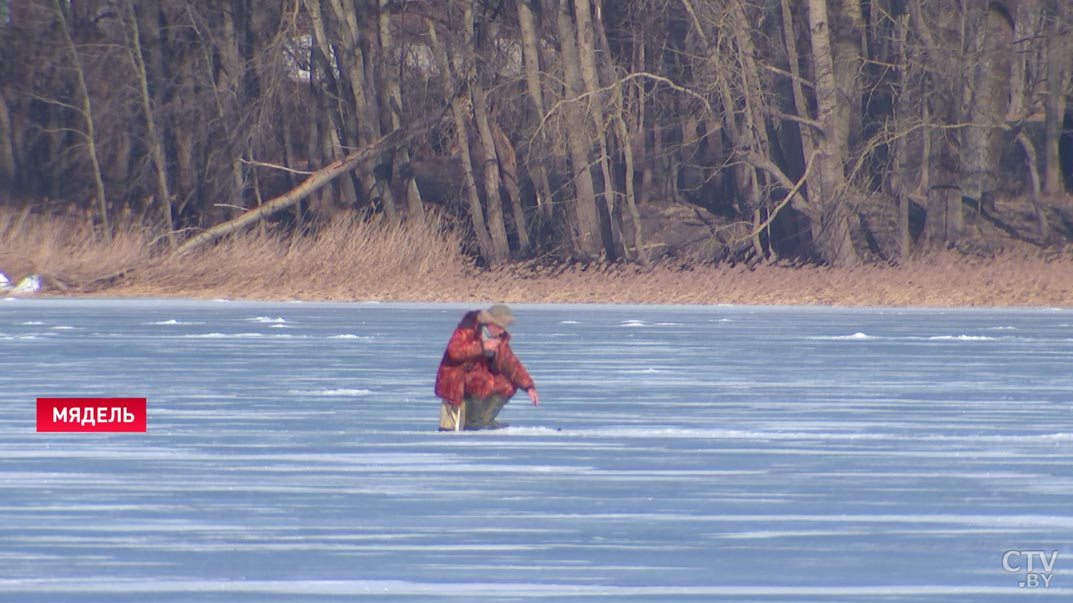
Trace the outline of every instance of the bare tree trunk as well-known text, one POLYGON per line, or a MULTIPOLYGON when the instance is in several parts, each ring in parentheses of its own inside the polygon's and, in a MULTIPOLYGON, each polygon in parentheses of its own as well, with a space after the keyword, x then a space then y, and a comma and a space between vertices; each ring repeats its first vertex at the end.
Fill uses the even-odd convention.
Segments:
MULTIPOLYGON (((334 103, 328 100, 329 95, 324 89, 329 82, 333 81, 333 68, 326 54, 332 51, 328 40, 320 0, 302 0, 312 26, 313 35, 310 42, 309 63, 309 90, 313 102, 314 110, 309 112, 308 126, 309 136, 306 142, 306 152, 310 168, 323 165, 337 159, 334 148, 327 143, 328 137, 326 133, 332 128, 332 122, 338 118, 340 93, 330 94, 338 100, 334 103)), ((326 204, 327 191, 317 190, 311 202, 311 207, 320 207, 326 204)), ((301 203, 295 205, 297 215, 301 213, 301 203)))
POLYGON ((633 226, 633 242, 638 260, 644 265, 648 265, 650 261, 645 245, 644 240, 642 219, 638 208, 633 176, 635 167, 632 145, 630 141, 630 132, 625 120, 622 116, 624 109, 620 91, 615 97, 616 102, 615 111, 615 123, 620 139, 625 141, 622 147, 625 178, 625 194, 626 204, 633 226))
POLYGON ((11 121, 10 110, 2 89, 0 89, 0 189, 10 189, 15 187, 16 172, 15 133, 11 121))
MULTIPOLYGON (((917 186, 915 192, 922 195, 926 198, 929 192, 931 185, 931 164, 933 141, 933 137, 930 128, 926 128, 923 132, 921 144, 921 156, 920 178, 917 186)), ((922 124, 930 124, 930 115, 927 102, 925 101, 920 103, 920 109, 922 124)))
MULTIPOLYGON (((804 92, 800 70, 800 59, 796 42, 796 34, 793 24, 793 15, 791 11, 790 0, 781 0, 784 40, 791 77, 791 87, 793 94, 794 105, 798 116, 806 118, 810 115, 808 107, 808 99, 804 92)), ((813 131, 808 126, 800 125, 799 129, 802 142, 802 158, 811 156, 815 146, 813 131)))
MULTIPOLYGON (((622 82, 615 82, 610 86, 611 102, 610 115, 623 156, 624 188, 626 207, 634 227, 632 235, 636 258, 645 266, 650 262, 647 251, 644 247, 643 226, 637 205, 633 177, 635 165, 631 132, 625 118, 626 110, 622 82)), ((601 51, 606 56, 612 56, 602 19, 600 19, 597 31, 601 51)), ((622 240, 624 257, 630 260, 629 247, 624 236, 622 240)))
MULTIPOLYGON (((339 69, 347 79, 353 106, 353 114, 356 119, 359 145, 364 145, 380 136, 380 114, 377 101, 366 68, 366 57, 361 45, 362 39, 358 11, 362 4, 341 0, 326 0, 334 17, 339 24, 338 31, 343 52, 336 54, 336 60, 340 62, 339 69)), ((393 220, 399 217, 387 172, 374 168, 371 173, 363 171, 361 177, 365 189, 375 191, 382 203, 385 213, 393 220)), ((379 163, 383 165, 390 165, 391 157, 383 157, 379 163)), ((308 6, 318 0, 306 0, 308 6)))
POLYGON ((1026 118, 1029 108, 1026 102, 1026 88, 1028 73, 1030 42, 1035 35, 1038 21, 1033 19, 1033 11, 1030 2, 1018 3, 1014 19, 1014 44, 1011 55, 1010 92, 1008 120, 1020 120, 1026 118))
MULTIPOLYGON (((545 114, 545 108, 540 77, 540 56, 537 38, 537 22, 531 5, 535 0, 518 0, 517 4, 527 89, 529 97, 535 112, 536 122, 539 123, 545 114)), ((537 206, 541 216, 547 223, 552 220, 552 192, 544 157, 533 157, 531 149, 526 162, 535 173, 537 206)))
POLYGON ((1066 103, 1070 74, 1070 24, 1064 18, 1069 11, 1068 0, 1060 0, 1051 7, 1050 19, 1052 23, 1049 27, 1046 45, 1046 67, 1047 88, 1044 98, 1045 124, 1044 165, 1043 191, 1049 194, 1059 194, 1064 192, 1060 152, 1060 138, 1062 134, 1062 125, 1066 110, 1066 103))
MULTIPOLYGON (((924 65, 930 72, 920 89, 922 121, 925 125, 922 158, 921 190, 926 198, 926 231, 928 240, 932 245, 957 239, 964 229, 961 197, 957 186, 957 175, 953 169, 955 162, 950 149, 954 146, 948 138, 948 129, 930 124, 953 124, 957 119, 958 104, 951 89, 958 88, 943 79, 954 79, 947 72, 954 70, 941 63, 940 58, 952 64, 949 50, 939 44, 931 30, 935 20, 934 14, 925 14, 923 5, 918 2, 908 2, 912 32, 922 40, 926 52, 924 65)), ((939 4, 936 11, 950 10, 948 5, 939 4)))
POLYGON ((197 193, 198 183, 196 171, 194 164, 194 153, 195 149, 194 134, 190 128, 176 128, 174 133, 178 181, 179 185, 179 190, 183 192, 183 197, 176 209, 176 215, 181 216, 186 206, 194 197, 197 193))
POLYGON ((104 186, 96 141, 95 120, 93 115, 91 98, 85 77, 85 70, 78 50, 74 42, 63 5, 61 0, 54 0, 56 9, 65 43, 74 67, 80 102, 79 111, 83 119, 86 130, 81 133, 85 141, 95 187, 97 204, 105 240, 112 241, 112 233, 104 186))
MULTIPOLYGON (((223 33, 222 43, 215 45, 224 68, 217 71, 218 77, 216 84, 217 96, 221 103, 220 117, 234 122, 245 111, 246 101, 243 60, 240 45, 240 36, 246 33, 237 31, 234 17, 235 11, 233 6, 228 6, 221 11, 222 18, 221 27, 223 33)), ((229 197, 236 200, 235 205, 244 205, 243 199, 247 184, 245 167, 242 161, 248 149, 248 145, 245 141, 249 138, 247 128, 237 128, 230 133, 228 142, 232 184, 232 189, 229 197)), ((234 215, 229 210, 226 215, 234 215)))
POLYGON ((835 120, 841 164, 845 165, 849 156, 851 143, 859 138, 862 127, 863 113, 861 109, 861 100, 864 80, 861 76, 866 35, 864 18, 860 0, 839 0, 835 14, 839 26, 831 31, 834 45, 834 71, 839 97, 835 120))
POLYGON ((600 227, 595 198, 595 188, 590 170, 589 135, 590 129, 586 118, 587 112, 581 104, 584 86, 579 68, 580 61, 576 44, 577 31, 570 13, 571 0, 559 0, 557 19, 565 81, 565 101, 564 109, 567 130, 566 134, 568 149, 572 166, 575 196, 570 217, 574 252, 587 259, 596 259, 600 253, 600 227))
POLYGON ((470 97, 480 143, 478 147, 482 161, 486 207, 486 219, 493 246, 493 255, 497 263, 505 262, 509 256, 509 246, 505 227, 502 197, 500 191, 499 159, 496 153, 495 143, 487 112, 487 99, 483 88, 475 77, 470 82, 470 97))
MULTIPOLYGON (((378 0, 379 10, 379 31, 382 56, 380 63, 386 101, 380 109, 387 113, 391 131, 399 129, 402 123, 402 96, 398 72, 397 50, 394 43, 391 31, 390 0, 378 0)), ((408 213, 415 218, 423 215, 423 205, 420 191, 413 173, 410 154, 407 148, 403 147, 396 153, 394 173, 402 179, 405 188, 408 213)))
POLYGON ((515 229, 517 234, 519 251, 526 252, 530 250, 531 243, 527 228, 525 216, 521 201, 521 191, 517 166, 517 158, 513 147, 506 134, 496 121, 490 119, 489 124, 492 130, 496 153, 499 164, 501 181, 510 198, 515 229))
POLYGON ((103 152, 110 156, 103 160, 108 162, 102 166, 103 176, 107 181, 119 183, 128 182, 130 178, 131 166, 136 160, 132 158, 133 150, 132 135, 126 131, 112 133, 106 144, 102 145, 103 152))
POLYGON ((509 246, 505 227, 502 197, 500 193, 499 160, 496 154, 494 138, 489 122, 487 96, 481 81, 486 72, 479 63, 480 59, 478 44, 474 31, 475 20, 473 10, 476 0, 466 0, 463 15, 463 31, 466 51, 465 56, 474 63, 464 62, 468 85, 469 95, 478 136, 485 197, 485 218, 491 238, 493 257, 496 264, 506 262, 509 257, 509 246))
MULTIPOLYGON (((616 194, 614 188, 615 181, 613 176, 608 149, 607 127, 604 118, 604 102, 599 80, 596 58, 595 28, 601 26, 600 20, 593 18, 589 0, 574 0, 578 41, 577 48, 580 60, 580 68, 589 115, 595 128, 595 137, 599 153, 598 161, 603 179, 603 193, 602 198, 606 209, 611 240, 605 242, 605 249, 609 259, 615 261, 624 251, 620 224, 615 210, 616 194)), ((596 0, 598 10, 600 0, 596 0)))
MULTIPOLYGON (((889 175, 887 180, 898 204, 898 232, 899 254, 900 258, 908 258, 912 251, 912 241, 909 222, 911 201, 910 194, 910 187, 907 181, 909 147, 905 133, 897 137, 894 147, 894 172, 889 175)), ((903 15, 896 20, 897 29, 898 61, 897 69, 900 73, 897 98, 893 123, 895 128, 907 127, 909 121, 908 117, 912 114, 911 93, 912 88, 907 44, 909 32, 909 15, 903 15)), ((921 163, 923 172, 927 165, 926 161, 921 163)))
MULTIPOLYGON (((339 131, 345 131, 345 111, 343 94, 338 84, 330 86, 335 81, 335 73, 339 66, 340 56, 335 51, 328 34, 320 0, 303 0, 312 23, 314 36, 311 49, 310 86, 320 109, 312 116, 316 123, 314 130, 317 144, 311 157, 321 156, 325 161, 334 161, 344 157, 343 142, 339 137, 339 131), (328 91, 322 90, 321 86, 328 86, 328 91)), ((341 178, 336 187, 339 195, 356 203, 367 199, 367 194, 375 189, 376 183, 367 169, 360 169, 359 179, 363 188, 360 196, 351 177, 341 178)), ((361 137, 357 135, 355 125, 353 135, 357 137, 353 142, 360 144, 361 137)))
MULTIPOLYGON (((762 213, 760 177, 755 165, 749 165, 759 156, 772 166, 768 145, 759 133, 764 127, 757 68, 754 58, 755 47, 746 28, 737 28, 729 37, 733 44, 714 43, 705 29, 691 0, 680 0, 687 11, 706 57, 706 71, 715 80, 712 84, 723 109, 723 128, 732 149, 743 161, 734 161, 730 168, 732 172, 736 198, 743 201, 753 219, 754 225, 760 224, 762 213)), ((748 19, 741 1, 735 0, 725 8, 730 19, 736 23, 747 23, 748 19)), ((754 248, 758 256, 764 256, 757 234, 754 238, 754 248)), ((792 38, 787 43, 789 47, 793 42, 792 38)))
POLYGON ((1041 181, 1038 166, 1038 159, 1035 147, 1028 135, 1023 132, 1018 133, 1017 140, 1026 155, 1026 165, 1029 171, 1033 206, 1041 240, 1045 245, 1049 242, 1051 235, 1050 225, 1042 199, 1041 192, 1041 181))
MULTIPOLYGON (((750 152, 770 157, 772 153, 766 136, 762 134, 765 130, 764 91, 760 81, 760 73, 755 58, 758 52, 747 28, 735 28, 733 60, 736 64, 742 100, 744 105, 742 115, 743 123, 737 128, 739 138, 743 139, 750 152)), ((758 257, 765 257, 765 251, 761 245, 759 224, 762 218, 764 201, 761 197, 762 175, 755 170, 742 166, 741 174, 743 184, 747 187, 749 204, 754 210, 753 214, 754 228, 753 247, 758 257)), ((736 0, 730 10, 736 22, 743 23, 749 22, 743 3, 736 0)), ((769 242, 768 255, 776 256, 769 242)), ((725 100, 728 93, 725 89, 723 95, 725 100)), ((769 206, 768 213, 772 211, 769 206)))
POLYGON ((148 78, 141 40, 141 33, 136 12, 132 0, 124 2, 126 26, 122 29, 126 35, 129 27, 128 46, 135 68, 147 131, 147 143, 154 166, 157 188, 157 202, 160 206, 160 213, 170 247, 174 249, 176 242, 172 212, 171 194, 167 177, 167 164, 161 138, 158 132, 152 97, 149 90, 148 78))
POLYGON ((931 142, 931 153, 928 160, 931 166, 929 173, 929 184, 927 198, 929 236, 933 242, 949 242, 958 240, 966 230, 957 170, 953 169, 954 160, 949 149, 954 145, 947 137, 947 131, 942 129, 933 129, 930 134, 933 138, 931 142))
POLYGON ((478 243, 479 251, 489 265, 498 265, 505 261, 506 257, 498 257, 486 224, 479 196, 472 163, 464 100, 456 95, 452 85, 453 78, 450 60, 443 44, 440 40, 433 23, 430 19, 427 26, 431 46, 436 57, 442 82, 445 102, 449 103, 455 132, 455 141, 457 145, 464 178, 465 191, 472 228, 478 243))
POLYGON ((959 130, 960 146, 960 173, 959 182, 962 198, 972 203, 980 211, 984 195, 993 190, 994 156, 991 141, 991 125, 995 119, 990 95, 992 75, 991 61, 988 56, 987 23, 989 7, 985 4, 969 1, 964 4, 963 45, 965 61, 965 78, 962 83, 959 123, 964 124, 959 130))
POLYGON ((827 7, 827 0, 808 0, 808 7, 817 103, 817 117, 821 127, 821 136, 818 142, 819 158, 819 191, 810 186, 809 190, 812 201, 823 208, 820 222, 813 225, 814 237, 824 258, 829 262, 840 265, 853 265, 860 262, 850 232, 848 207, 843 199, 845 184, 843 171, 844 161, 841 142, 843 135, 838 125, 839 105, 839 94, 835 74, 827 7))

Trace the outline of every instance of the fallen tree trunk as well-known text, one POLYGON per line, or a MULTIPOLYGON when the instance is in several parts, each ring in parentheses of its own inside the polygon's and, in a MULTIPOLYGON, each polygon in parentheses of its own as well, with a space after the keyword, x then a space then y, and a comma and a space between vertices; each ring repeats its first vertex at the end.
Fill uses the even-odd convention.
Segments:
POLYGON ((440 122, 446 116, 446 110, 436 117, 410 128, 396 130, 390 133, 311 174, 307 179, 294 188, 235 218, 212 227, 187 240, 175 250, 172 256, 177 257, 235 232, 296 204, 331 182, 336 178, 356 168, 364 161, 398 147, 428 131, 440 122))

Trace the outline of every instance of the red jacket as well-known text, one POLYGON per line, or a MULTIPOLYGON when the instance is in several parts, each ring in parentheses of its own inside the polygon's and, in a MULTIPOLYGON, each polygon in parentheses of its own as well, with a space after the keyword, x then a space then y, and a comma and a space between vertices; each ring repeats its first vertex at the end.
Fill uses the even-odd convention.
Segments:
POLYGON ((484 355, 481 334, 481 326, 477 319, 478 311, 471 311, 464 316, 451 337, 441 361, 438 371, 435 386, 435 392, 437 396, 456 406, 461 405, 465 394, 465 378, 467 372, 476 370, 488 372, 494 375, 502 375, 511 381, 519 389, 528 389, 534 387, 534 382, 521 362, 514 354, 509 344, 510 334, 504 331, 497 353, 491 358, 484 355))

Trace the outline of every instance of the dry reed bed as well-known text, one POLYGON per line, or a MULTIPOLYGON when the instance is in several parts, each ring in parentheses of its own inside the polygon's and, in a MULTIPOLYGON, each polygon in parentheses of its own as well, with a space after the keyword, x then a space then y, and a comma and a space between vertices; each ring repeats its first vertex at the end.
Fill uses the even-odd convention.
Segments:
POLYGON ((465 298, 475 301, 500 299, 510 301, 705 304, 727 304, 934 307, 961 307, 1020 306, 1073 307, 1073 261, 1050 261, 1023 255, 1005 255, 985 261, 966 258, 955 253, 943 253, 897 266, 871 265, 849 268, 830 268, 818 266, 792 267, 768 264, 751 269, 744 266, 708 265, 682 270, 662 266, 648 271, 633 267, 599 270, 574 269, 552 275, 518 275, 508 270, 474 276, 474 292, 465 298))
POLYGON ((161 240, 150 228, 129 222, 120 227, 111 245, 102 242, 84 222, 67 218, 44 218, 0 210, 0 268, 15 280, 33 272, 45 275, 47 283, 84 283, 134 267, 108 288, 92 290, 91 295, 114 296, 328 300, 507 302, 726 304, 893 306, 1022 306, 1073 307, 1073 259, 1047 260, 1033 253, 1009 253, 985 260, 942 251, 896 266, 872 265, 851 268, 703 265, 687 269, 664 265, 648 268, 614 265, 531 266, 515 265, 496 270, 477 270, 459 249, 458 235, 436 218, 402 223, 341 217, 300 237, 285 237, 257 228, 178 259, 150 252, 161 240))
MULTIPOLYGON (((319 271, 309 272, 314 264, 302 259, 284 259, 277 264, 262 262, 244 267, 241 275, 224 268, 211 280, 190 272, 166 285, 163 280, 138 278, 108 293, 122 295, 169 295, 255 299, 426 301, 537 303, 722 304, 956 307, 1021 306, 1073 307, 1073 261, 1048 262, 1028 256, 1001 256, 989 261, 969 260, 952 252, 898 266, 874 265, 849 268, 762 266, 752 269, 742 266, 701 266, 685 270, 663 265, 647 269, 631 266, 576 266, 559 270, 539 270, 514 267, 482 272, 455 261, 406 266, 398 264, 367 268, 352 265, 348 270, 322 261, 319 271)), ((230 256, 223 248, 217 260, 202 256, 193 263, 224 266, 230 256)))
POLYGON ((387 220, 364 221, 353 217, 340 217, 299 237, 289 237, 256 229, 241 235, 228 238, 213 246, 176 258, 171 257, 137 272, 110 293, 144 295, 219 296, 258 299, 363 299, 371 290, 392 297, 409 289, 412 283, 448 273, 459 273, 467 263, 453 235, 443 222, 431 217, 425 220, 394 223, 387 220))
POLYGON ((151 229, 129 219, 120 221, 110 242, 104 241, 84 217, 71 215, 44 216, 0 208, 0 271, 4 271, 14 281, 30 274, 42 274, 55 283, 80 283, 136 265, 142 265, 150 259, 150 251, 158 240, 151 229))

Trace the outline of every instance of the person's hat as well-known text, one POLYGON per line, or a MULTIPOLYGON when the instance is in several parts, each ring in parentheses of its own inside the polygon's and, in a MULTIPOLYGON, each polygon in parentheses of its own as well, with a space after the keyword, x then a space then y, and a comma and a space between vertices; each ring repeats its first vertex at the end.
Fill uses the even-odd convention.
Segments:
POLYGON ((508 306, 501 304, 496 304, 485 310, 480 311, 478 319, 482 324, 495 324, 504 329, 508 328, 514 322, 514 317, 512 312, 508 306))

